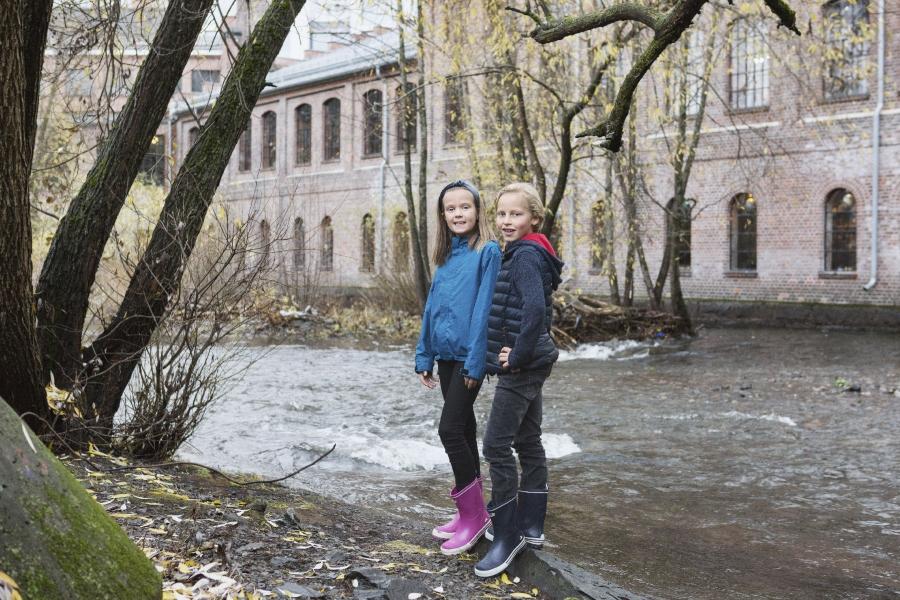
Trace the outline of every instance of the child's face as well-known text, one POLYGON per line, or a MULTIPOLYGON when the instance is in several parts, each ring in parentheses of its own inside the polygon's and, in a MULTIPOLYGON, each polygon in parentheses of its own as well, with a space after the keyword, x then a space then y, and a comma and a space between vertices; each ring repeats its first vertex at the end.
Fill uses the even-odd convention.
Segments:
POLYGON ((443 200, 443 215, 448 227, 453 234, 459 236, 467 236, 476 229, 478 216, 474 198, 470 192, 463 188, 453 188, 445 193, 443 200))
POLYGON ((520 239, 526 235, 533 232, 539 222, 538 218, 533 216, 524 197, 520 193, 513 192, 502 195, 498 200, 496 214, 496 224, 505 242, 512 242, 520 239))

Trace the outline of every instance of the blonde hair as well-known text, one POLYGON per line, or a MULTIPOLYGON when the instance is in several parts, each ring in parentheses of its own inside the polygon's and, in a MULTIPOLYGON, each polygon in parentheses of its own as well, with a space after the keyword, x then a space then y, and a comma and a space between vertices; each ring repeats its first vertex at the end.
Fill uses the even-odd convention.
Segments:
POLYGON ((504 194, 517 193, 521 194, 526 203, 528 212, 534 217, 538 219, 538 223, 532 228, 536 231, 539 230, 544 220, 545 210, 537 190, 534 186, 526 182, 514 182, 505 186, 498 192, 495 202, 495 211, 500 199, 504 194))
POLYGON ((468 236, 468 242, 470 249, 480 251, 489 242, 496 239, 494 233, 487 220, 480 194, 472 184, 464 180, 457 180, 444 187, 440 193, 436 204, 437 222, 435 237, 435 242, 432 259, 436 266, 440 266, 445 263, 451 251, 453 233, 450 230, 443 213, 443 200, 446 193, 453 189, 459 188, 464 189, 472 195, 476 210, 476 225, 473 232, 468 236))

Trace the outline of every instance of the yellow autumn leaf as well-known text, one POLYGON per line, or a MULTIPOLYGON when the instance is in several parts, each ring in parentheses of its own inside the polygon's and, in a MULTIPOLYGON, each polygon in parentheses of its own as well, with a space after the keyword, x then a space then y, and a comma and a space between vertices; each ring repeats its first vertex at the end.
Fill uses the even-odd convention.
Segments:
POLYGON ((7 598, 10 600, 23 600, 17 583, 8 575, 4 572, 0 570, 0 596, 7 598))
POLYGON ((508 576, 506 572, 503 572, 500 578, 501 583, 505 585, 512 585, 513 583, 508 576))

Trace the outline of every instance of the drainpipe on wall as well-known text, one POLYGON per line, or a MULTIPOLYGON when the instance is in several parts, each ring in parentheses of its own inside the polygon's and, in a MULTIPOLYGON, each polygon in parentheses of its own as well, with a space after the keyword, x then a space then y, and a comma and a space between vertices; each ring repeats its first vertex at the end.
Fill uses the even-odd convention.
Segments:
POLYGON ((885 0, 880 0, 878 8, 877 71, 877 83, 876 104, 873 115, 872 146, 872 166, 871 219, 870 279, 863 287, 867 292, 876 286, 878 279, 878 245, 880 156, 880 123, 884 102, 884 74, 885 52, 885 0))
POLYGON ((380 65, 376 65, 376 77, 383 82, 382 120, 382 160, 379 169, 379 195, 377 213, 377 224, 378 232, 376 238, 376 258, 377 262, 376 273, 381 271, 384 240, 384 211, 386 192, 386 170, 388 162, 388 89, 387 82, 383 77, 381 72, 380 65))

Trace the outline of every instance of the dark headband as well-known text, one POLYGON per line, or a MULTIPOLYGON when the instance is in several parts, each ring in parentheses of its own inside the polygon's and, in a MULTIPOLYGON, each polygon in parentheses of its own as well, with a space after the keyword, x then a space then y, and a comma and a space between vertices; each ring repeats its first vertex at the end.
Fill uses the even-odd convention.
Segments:
POLYGON ((473 196, 476 207, 480 210, 481 199, 480 194, 473 184, 465 180, 460 179, 447 184, 441 191, 439 195, 438 202, 441 207, 443 207, 443 198, 448 191, 457 188, 462 188, 468 191, 473 196))

